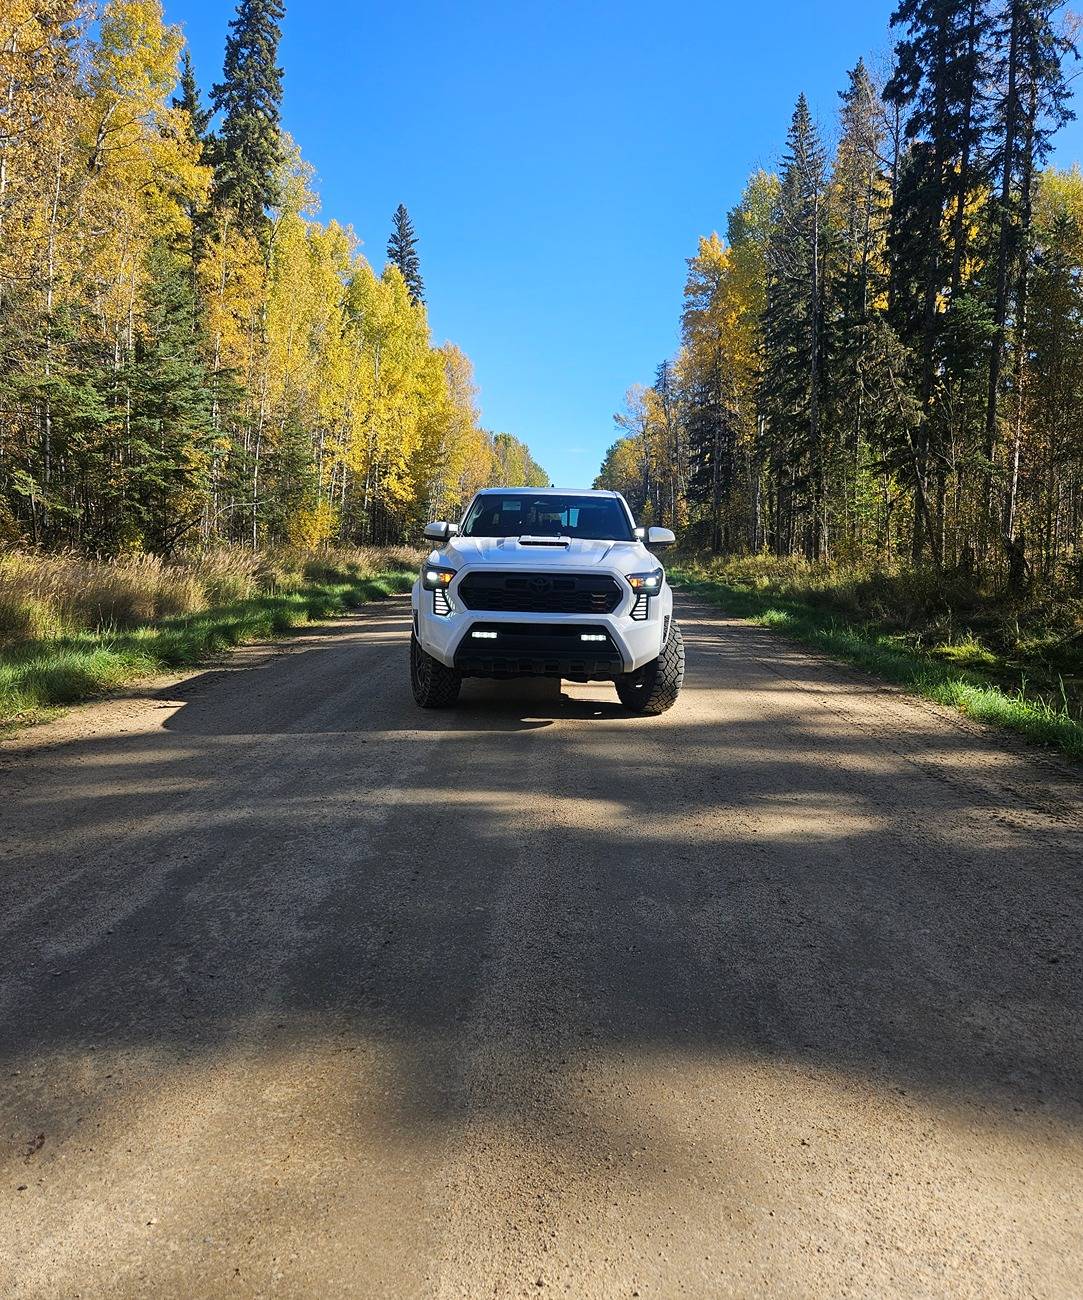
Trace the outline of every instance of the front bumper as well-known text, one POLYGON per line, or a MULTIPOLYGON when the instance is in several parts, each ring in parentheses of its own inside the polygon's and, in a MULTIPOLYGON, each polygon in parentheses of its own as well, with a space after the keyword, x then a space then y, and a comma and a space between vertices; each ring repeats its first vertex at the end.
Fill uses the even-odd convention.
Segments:
POLYGON ((412 595, 414 630, 425 650, 448 667, 454 667, 467 676, 497 677, 542 676, 589 680, 612 680, 657 658, 672 615, 672 594, 667 584, 659 595, 650 599, 647 619, 631 618, 635 595, 619 575, 614 575, 627 590, 617 610, 610 614, 559 614, 516 611, 498 612, 466 609, 456 597, 456 587, 469 569, 457 575, 446 594, 450 612, 439 616, 433 613, 433 594, 415 583, 412 595))
POLYGON ((454 657, 454 667, 466 676, 495 677, 541 676, 583 679, 617 679, 624 671, 622 654, 607 630, 599 624, 576 622, 521 623, 506 621, 477 621, 472 624, 459 641, 454 657))

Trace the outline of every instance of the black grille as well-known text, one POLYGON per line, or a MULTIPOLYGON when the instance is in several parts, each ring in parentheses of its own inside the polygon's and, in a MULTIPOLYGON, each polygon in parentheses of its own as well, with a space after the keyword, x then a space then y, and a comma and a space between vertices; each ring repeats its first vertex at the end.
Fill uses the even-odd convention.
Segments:
POLYGON ((499 612, 561 613, 572 614, 611 614, 621 602, 621 590, 615 580, 605 575, 570 575, 559 573, 530 572, 524 573, 477 573, 469 573, 459 582, 458 595, 465 607, 472 610, 499 612))
POLYGON ((543 676, 611 680, 621 675, 624 669, 620 653, 603 624, 522 624, 508 622, 474 623, 459 641, 453 665, 468 676, 495 677, 543 676))

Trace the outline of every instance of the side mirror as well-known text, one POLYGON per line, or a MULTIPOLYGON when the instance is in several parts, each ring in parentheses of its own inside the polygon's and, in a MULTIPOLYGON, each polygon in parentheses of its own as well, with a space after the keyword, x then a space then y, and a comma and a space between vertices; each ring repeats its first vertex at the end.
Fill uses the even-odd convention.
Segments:
POLYGON ((672 545, 677 541, 674 532, 668 528, 652 526, 646 529, 646 543, 650 548, 663 547, 672 545))
POLYGON ((459 525, 439 521, 426 524, 423 531, 424 538, 439 543, 445 544, 459 532, 459 525))

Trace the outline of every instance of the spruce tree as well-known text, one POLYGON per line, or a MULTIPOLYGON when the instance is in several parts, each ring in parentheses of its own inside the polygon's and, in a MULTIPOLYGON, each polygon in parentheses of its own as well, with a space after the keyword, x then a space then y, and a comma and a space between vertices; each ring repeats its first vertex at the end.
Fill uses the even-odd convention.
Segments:
POLYGON ((680 417, 678 385, 672 364, 668 359, 662 361, 656 368, 654 391, 657 395, 659 412, 661 419, 665 451, 669 461, 667 472, 669 487, 668 517, 671 526, 676 526, 678 519, 678 501, 685 495, 687 479, 687 448, 685 444, 683 423, 680 417))
POLYGON ((824 470, 823 389, 824 264, 826 247, 826 156, 803 93, 796 105, 787 139, 768 261, 767 297, 763 323, 764 359, 762 395, 767 412, 768 458, 786 467, 775 477, 780 486, 775 515, 775 546, 779 553, 788 553, 800 542, 809 558, 820 558, 826 542, 823 509, 824 470))
POLYGON ((717 368, 711 373, 697 376, 689 386, 687 394, 688 499, 705 510, 707 527, 706 540, 711 550, 718 553, 730 544, 724 520, 724 505, 733 483, 734 450, 737 432, 735 414, 725 395, 723 377, 717 368))
POLYGON ((917 563, 928 546, 936 563, 941 562, 940 535, 933 516, 934 501, 941 495, 948 432, 940 422, 940 413, 951 406, 937 401, 945 376, 970 374, 975 339, 984 328, 974 304, 961 301, 972 227, 967 206, 987 182, 984 146, 987 106, 981 92, 987 81, 989 18, 984 0, 902 0, 892 17, 892 25, 906 28, 896 48, 896 67, 883 95, 906 117, 905 135, 911 146, 902 167, 893 222, 892 243, 894 322, 904 343, 913 349, 919 371, 915 377, 923 412, 921 424, 908 445, 914 500, 912 555, 917 563))
POLYGON ((211 112, 202 105, 200 94, 194 71, 190 50, 186 48, 183 56, 182 71, 178 88, 181 93, 172 99, 172 108, 184 110, 188 115, 194 138, 201 141, 206 138, 211 118, 211 112))
MULTIPOLYGON (((184 54, 178 95, 172 98, 172 108, 186 112, 191 142, 199 148, 203 156, 213 155, 215 143, 209 132, 212 113, 203 106, 190 52, 186 47, 184 54)), ((201 256, 209 213, 205 200, 192 197, 183 202, 190 221, 189 258, 189 274, 194 288, 198 277, 198 264, 201 256)))
POLYGON ((213 434, 211 411, 213 381, 204 362, 196 295, 186 264, 161 240, 150 249, 143 323, 130 363, 120 378, 125 390, 130 460, 125 507, 130 517, 129 527, 151 551, 166 553, 202 519, 209 486, 210 445, 213 434))
POLYGON ((833 290, 833 311, 825 326, 829 336, 825 348, 830 358, 830 407, 841 437, 839 473, 845 488, 840 506, 851 526, 856 526, 863 468, 867 461, 870 409, 883 405, 884 376, 870 368, 874 304, 885 292, 885 248, 891 186, 882 161, 887 132, 882 105, 863 60, 849 73, 849 85, 840 95, 840 139, 831 183, 838 211, 834 222, 837 244, 837 272, 833 290))
POLYGON ((414 304, 425 303, 424 285, 420 270, 420 264, 416 249, 416 235, 406 207, 400 203, 393 216, 393 230, 387 246, 387 255, 390 262, 398 268, 402 275, 414 304))
POLYGON ((214 112, 223 115, 215 146, 215 199, 218 206, 230 208, 244 228, 256 234, 265 233, 266 211, 278 198, 278 172, 282 159, 280 112, 283 71, 275 64, 281 34, 279 24, 285 11, 281 0, 240 0, 227 38, 222 83, 213 86, 211 100, 214 112))

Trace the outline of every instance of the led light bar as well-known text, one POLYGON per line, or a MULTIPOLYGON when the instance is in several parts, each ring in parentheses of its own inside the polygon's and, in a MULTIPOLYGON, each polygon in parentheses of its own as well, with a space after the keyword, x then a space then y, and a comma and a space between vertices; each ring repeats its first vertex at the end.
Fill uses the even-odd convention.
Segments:
POLYGON ((496 639, 499 634, 495 631, 480 631, 476 630, 471 632, 471 637, 478 639, 496 639))
POLYGON ((589 642, 604 642, 608 639, 605 634, 581 634, 580 641, 589 642))

